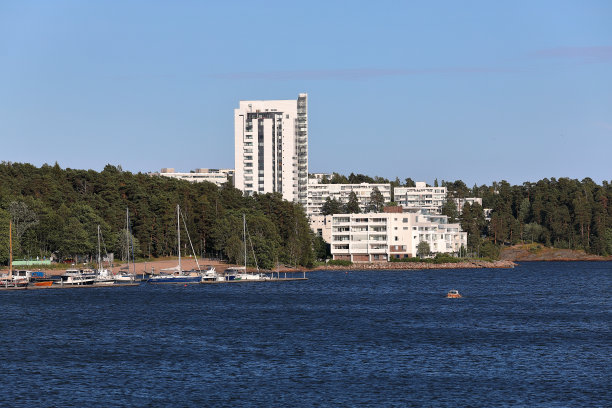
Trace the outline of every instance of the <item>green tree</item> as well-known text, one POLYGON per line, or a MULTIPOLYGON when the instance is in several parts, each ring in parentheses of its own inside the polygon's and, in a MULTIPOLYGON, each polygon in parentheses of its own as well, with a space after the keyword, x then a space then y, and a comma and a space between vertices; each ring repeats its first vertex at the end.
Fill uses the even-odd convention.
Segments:
POLYGON ((458 221, 459 216, 457 208, 455 201, 451 198, 448 198, 444 203, 440 212, 444 215, 448 216, 448 219, 450 223, 454 223, 458 221))
POLYGON ((384 197, 377 187, 374 187, 370 195, 370 200, 367 208, 367 212, 382 212, 385 205, 384 197))
POLYGON ((424 241, 420 241, 418 245, 417 246, 417 255, 421 258, 429 256, 431 253, 430 246, 428 242, 424 241))
POLYGON ((347 213, 354 213, 356 214, 361 212, 358 199, 355 192, 351 191, 348 201, 345 206, 344 211, 347 213))
POLYGON ((408 178, 407 179, 406 177, 404 186, 407 187, 416 187, 416 185, 415 181, 412 180, 414 179, 408 178))
POLYGON ((604 234, 605 250, 604 255, 608 255, 612 254, 612 228, 608 228, 604 234))
POLYGON ((331 251, 330 244, 326 243, 324 239, 318 235, 314 235, 313 240, 313 249, 317 260, 324 260, 331 257, 331 251))
POLYGON ((6 211, 0 209, 0 264, 8 264, 9 256, 9 232, 10 214, 6 211))
POLYGON ((337 200, 335 198, 331 199, 327 196, 325 203, 322 205, 321 210, 321 215, 332 215, 342 213, 342 207, 341 203, 337 200))

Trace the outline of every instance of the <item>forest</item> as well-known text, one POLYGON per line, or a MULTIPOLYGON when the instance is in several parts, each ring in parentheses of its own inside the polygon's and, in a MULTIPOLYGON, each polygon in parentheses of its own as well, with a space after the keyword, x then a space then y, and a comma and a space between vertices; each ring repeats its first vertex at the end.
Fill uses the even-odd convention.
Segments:
POLYGON ((93 257, 97 252, 97 226, 101 228, 104 247, 117 258, 126 258, 128 238, 133 241, 136 258, 175 256, 177 252, 177 226, 176 205, 180 205, 189 236, 185 232, 181 220, 181 248, 183 253, 192 253, 189 237, 197 255, 222 258, 238 264, 244 263, 243 228, 243 213, 246 217, 248 250, 247 259, 249 264, 271 269, 278 264, 309 266, 313 264, 316 252, 313 248, 321 249, 320 240, 311 233, 304 210, 300 205, 284 201, 279 194, 266 194, 244 197, 240 191, 227 184, 221 187, 211 183, 195 183, 139 173, 135 174, 125 171, 119 166, 107 165, 103 171, 64 169, 57 165, 44 165, 39 168, 29 164, 2 162, 0 166, 0 263, 7 265, 9 253, 9 220, 12 220, 13 252, 16 259, 54 258, 61 261, 78 257, 93 257), (130 225, 126 229, 126 211, 129 211, 130 225))
MULTIPOLYGON (((28 164, 2 162, 0 166, 0 265, 8 262, 9 220, 12 220, 14 258, 19 259, 54 258, 61 261, 78 257, 94 257, 97 251, 97 225, 101 227, 105 250, 122 259, 127 256, 126 241, 133 241, 137 258, 156 258, 177 255, 177 230, 176 205, 180 205, 189 235, 181 233, 182 252, 191 253, 189 237, 198 256, 216 257, 240 264, 244 262, 242 218, 245 213, 248 236, 247 263, 269 269, 278 264, 308 266, 326 256, 326 244, 310 230, 304 210, 300 205, 282 200, 280 194, 264 194, 247 197, 229 184, 219 187, 211 183, 196 183, 125 171, 119 166, 107 165, 102 171, 62 169, 58 164, 39 167, 28 164), (130 232, 126 233, 126 209, 130 216, 130 232)), ((450 199, 442 209, 452 221, 457 221, 468 234, 468 254, 495 258, 501 246, 519 243, 535 243, 558 248, 581 249, 593 254, 612 255, 612 185, 606 181, 599 185, 590 179, 552 178, 513 186, 505 181, 469 188, 461 181, 441 181, 438 185, 447 187, 449 197, 481 197, 484 205, 466 205, 460 215, 450 199), (485 220, 483 208, 491 209, 490 221, 485 220)), ((351 174, 347 177, 335 173, 329 182, 390 182, 385 178, 351 174)), ((391 185, 414 186, 414 181, 408 177, 402 184, 397 177, 391 185)))

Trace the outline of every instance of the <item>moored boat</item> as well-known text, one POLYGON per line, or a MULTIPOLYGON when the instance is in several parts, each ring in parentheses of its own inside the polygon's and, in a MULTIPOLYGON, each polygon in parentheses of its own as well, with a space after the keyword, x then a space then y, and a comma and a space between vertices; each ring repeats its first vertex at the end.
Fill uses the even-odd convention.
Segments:
POLYGON ((158 275, 152 275, 147 281, 147 283, 155 284, 170 283, 198 283, 202 282, 202 272, 199 267, 198 261, 190 239, 188 230, 186 230, 198 270, 184 271, 181 266, 181 250, 180 227, 180 206, 177 204, 177 238, 178 260, 178 264, 176 267, 163 270, 161 272, 173 271, 173 273, 162 273, 158 275))

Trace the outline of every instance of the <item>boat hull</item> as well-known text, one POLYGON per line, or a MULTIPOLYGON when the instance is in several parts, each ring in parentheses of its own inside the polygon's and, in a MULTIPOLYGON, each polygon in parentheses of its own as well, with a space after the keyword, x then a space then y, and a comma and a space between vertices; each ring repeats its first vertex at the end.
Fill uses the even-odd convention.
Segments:
POLYGON ((185 283, 199 283, 203 279, 199 276, 170 276, 166 277, 153 277, 147 280, 147 283, 156 284, 163 284, 174 283, 178 284, 185 283))

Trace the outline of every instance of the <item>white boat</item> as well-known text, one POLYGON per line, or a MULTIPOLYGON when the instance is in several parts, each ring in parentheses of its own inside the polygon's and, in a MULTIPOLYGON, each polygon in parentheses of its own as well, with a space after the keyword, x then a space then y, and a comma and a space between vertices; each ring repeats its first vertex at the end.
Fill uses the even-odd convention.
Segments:
POLYGON ((55 283, 62 286, 67 285, 93 285, 95 281, 95 276, 82 274, 81 271, 72 269, 74 270, 67 270, 64 275, 61 276, 59 281, 55 283))
POLYGON ((201 283, 202 282, 206 282, 223 281, 226 279, 225 278, 217 272, 214 266, 208 266, 202 273, 201 283))
POLYGON ((177 267, 164 269, 160 272, 167 271, 174 271, 170 274, 163 274, 151 276, 147 281, 147 283, 157 284, 176 283, 198 283, 202 282, 202 272, 200 269, 198 261, 185 223, 185 228, 193 253, 198 270, 184 271, 181 266, 180 221, 180 207, 177 203, 177 239, 178 259, 178 263, 177 267))
POLYGON ((101 236, 100 226, 98 224, 98 236, 97 234, 98 242, 98 267, 94 283, 97 285, 112 285, 116 282, 112 274, 109 270, 102 267, 101 248, 100 246, 101 236))
POLYGON ((130 243, 130 231, 129 224, 130 226, 129 217, 129 208, 126 208, 126 237, 127 259, 127 267, 121 268, 119 272, 114 275, 114 279, 118 282, 126 283, 127 282, 134 282, 135 278, 135 263, 133 258, 132 260, 132 265, 134 269, 134 273, 130 273, 130 252, 133 257, 133 247, 130 243), (131 247, 132 251, 130 251, 131 247))
POLYGON ((233 278, 227 279, 228 280, 253 281, 258 281, 270 279, 271 278, 267 275, 259 272, 259 269, 253 248, 253 256, 256 265, 257 273, 247 273, 247 240, 246 217, 243 213, 243 230, 244 252, 244 266, 231 268, 226 269, 226 276, 232 276, 233 273, 233 278))

